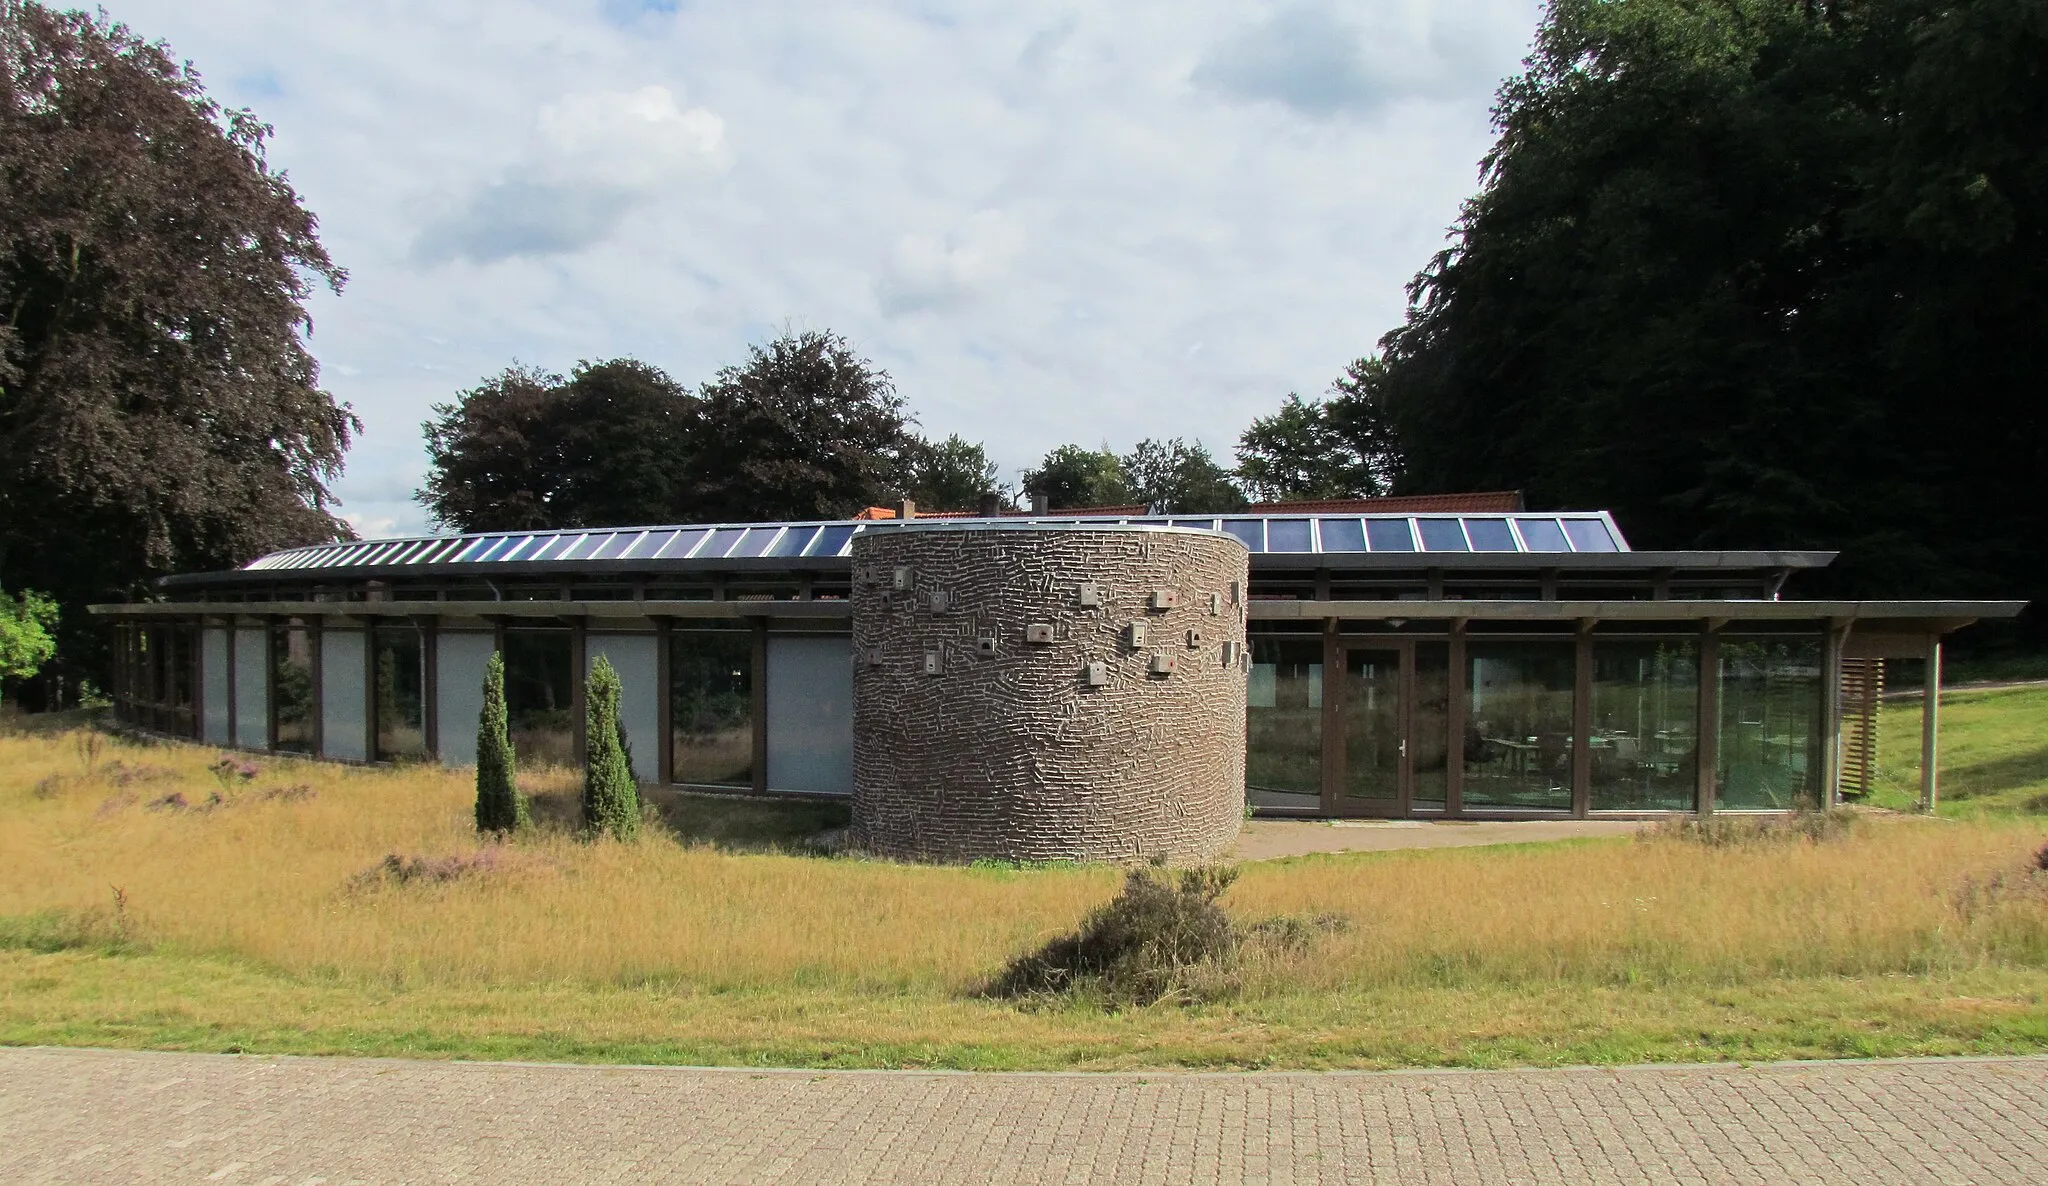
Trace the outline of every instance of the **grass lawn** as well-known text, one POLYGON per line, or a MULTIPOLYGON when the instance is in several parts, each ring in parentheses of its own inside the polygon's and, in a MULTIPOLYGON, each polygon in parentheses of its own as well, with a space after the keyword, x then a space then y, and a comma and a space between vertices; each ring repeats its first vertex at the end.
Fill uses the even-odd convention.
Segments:
POLYGON ((979 998, 975 989, 1010 957, 1068 929, 1118 888, 1113 868, 935 868, 811 855, 806 839, 845 820, 839 805, 665 796, 657 805, 666 824, 632 844, 582 844, 568 831, 576 781, 565 771, 525 777, 544 825, 512 846, 481 844, 470 828, 471 787, 436 767, 363 770, 259 757, 247 778, 203 747, 116 742, 57 721, 15 722, 0 733, 0 1042, 283 1052, 853 1067, 1057 1068, 1465 1066, 2048 1051, 2048 876, 2026 872, 2048 829, 2025 805, 2045 790, 2041 736, 2048 694, 2028 690, 1961 696, 1945 706, 1950 819, 1869 819, 1844 840, 1708 847, 1669 838, 1322 856, 1249 864, 1222 902, 1239 919, 1338 913, 1352 924, 1303 950, 1250 960, 1235 997, 1111 1012, 1061 1002, 1026 1007, 979 998))

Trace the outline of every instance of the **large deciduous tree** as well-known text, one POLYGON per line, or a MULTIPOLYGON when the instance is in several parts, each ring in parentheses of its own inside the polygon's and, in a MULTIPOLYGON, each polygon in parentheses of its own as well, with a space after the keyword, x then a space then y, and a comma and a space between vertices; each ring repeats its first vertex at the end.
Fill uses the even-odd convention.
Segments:
POLYGON ((83 606, 146 592, 148 579, 172 570, 231 566, 269 549, 346 536, 328 491, 358 422, 318 385, 318 369, 303 340, 312 327, 305 305, 316 284, 338 291, 345 277, 318 241, 316 220, 264 152, 270 129, 249 111, 226 111, 207 96, 194 69, 107 19, 16 0, 0 0, 0 584, 44 588, 60 605, 58 669, 89 675, 102 647, 83 606))
POLYGON ((1135 498, 1130 479, 1118 457, 1105 443, 1100 449, 1090 450, 1078 445, 1063 445, 1048 452, 1037 467, 1023 473, 1023 487, 1027 493, 1044 497, 1051 509, 1128 504, 1135 498))
POLYGON ((1382 398, 1398 430, 1408 490, 1520 487, 1539 505, 1611 506, 1639 545, 1841 547, 1842 561, 1810 586, 1874 594, 2039 594, 2048 588, 2048 506, 2037 486, 2048 465, 2048 357, 2040 348, 2048 315, 2048 0, 1552 0, 1526 70, 1500 91, 1497 142, 1448 249, 1415 280, 1407 323, 1383 339, 1382 398))
POLYGON ((946 511, 977 510, 983 496, 992 494, 1007 502, 1008 492, 998 478, 999 467, 988 457, 984 446, 953 434, 940 442, 918 442, 909 450, 907 493, 924 509, 946 511))
POLYGON ((1401 461, 1397 438, 1382 406, 1380 382, 1384 373, 1378 358, 1368 357, 1351 362, 1324 400, 1304 401, 1291 392, 1274 415, 1255 419, 1241 436, 1236 450, 1239 479, 1250 493, 1264 500, 1372 497, 1386 494, 1400 473, 1401 461))
POLYGON ((1121 468, 1129 478, 1135 498, 1164 512, 1180 514, 1227 513, 1243 510, 1247 502, 1229 472, 1220 467, 1200 441, 1190 443, 1179 437, 1164 441, 1148 439, 1139 442, 1130 453, 1119 459, 1121 468))

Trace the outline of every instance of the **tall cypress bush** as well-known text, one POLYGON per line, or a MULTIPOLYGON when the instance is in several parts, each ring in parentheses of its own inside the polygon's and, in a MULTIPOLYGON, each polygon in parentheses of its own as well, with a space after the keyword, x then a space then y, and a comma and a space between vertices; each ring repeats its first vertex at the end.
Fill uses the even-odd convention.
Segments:
POLYGON ((640 802, 629 759, 625 751, 620 718, 621 680, 606 657, 600 655, 592 665, 586 688, 586 756, 582 804, 585 829, 592 834, 608 834, 620 841, 636 836, 640 820, 640 802))
POLYGON ((528 805, 516 788, 514 753, 510 742, 502 653, 494 652, 487 663, 477 740, 477 795, 475 808, 476 826, 480 832, 506 834, 522 829, 530 823, 528 805))

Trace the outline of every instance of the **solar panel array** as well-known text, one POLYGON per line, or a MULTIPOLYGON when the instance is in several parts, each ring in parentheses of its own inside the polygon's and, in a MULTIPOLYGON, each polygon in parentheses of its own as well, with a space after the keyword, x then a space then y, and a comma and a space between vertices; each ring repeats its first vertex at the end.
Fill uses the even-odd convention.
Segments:
MULTIPOLYGON (((714 561, 750 558, 844 557, 854 535, 865 529, 890 527, 892 522, 840 522, 740 524, 520 532, 350 542, 288 550, 261 557, 244 567, 246 572, 451 564, 714 561)), ((1627 551, 1627 544, 1606 514, 1516 515, 1403 515, 1078 518, 1005 518, 993 521, 1007 527, 1103 525, 1177 526, 1223 531, 1241 540, 1252 553, 1578 553, 1627 551)), ((931 520, 946 523, 970 523, 974 520, 931 520)))

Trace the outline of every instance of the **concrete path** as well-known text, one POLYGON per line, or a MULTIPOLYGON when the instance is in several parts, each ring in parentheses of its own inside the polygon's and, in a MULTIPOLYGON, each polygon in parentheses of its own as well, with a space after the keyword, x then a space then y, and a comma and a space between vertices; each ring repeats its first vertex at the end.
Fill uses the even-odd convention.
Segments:
POLYGON ((778 1072, 255 1057, 19 1049, 0 1051, 0 1182, 391 1182, 1307 1182, 2048 1183, 2048 1058, 1465 1072, 1092 1075, 778 1072))
POLYGON ((1640 821, 1600 820, 1465 821, 1387 820, 1300 820, 1260 819, 1247 821, 1231 856, 1241 860, 1259 860, 1319 853, 1378 851, 1400 849, 1496 845, 1630 834, 1647 825, 1640 821))

